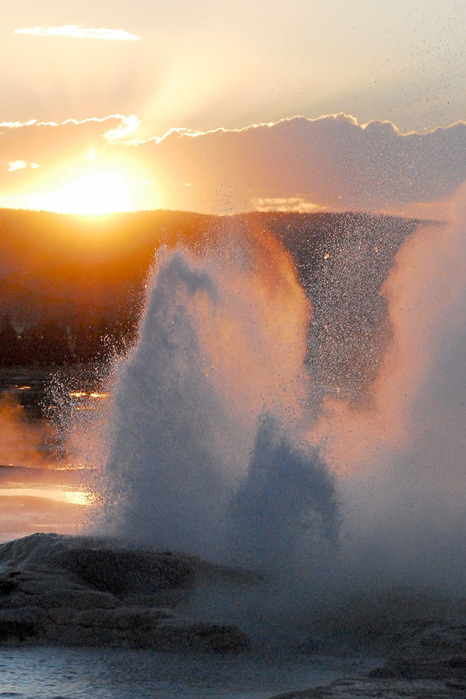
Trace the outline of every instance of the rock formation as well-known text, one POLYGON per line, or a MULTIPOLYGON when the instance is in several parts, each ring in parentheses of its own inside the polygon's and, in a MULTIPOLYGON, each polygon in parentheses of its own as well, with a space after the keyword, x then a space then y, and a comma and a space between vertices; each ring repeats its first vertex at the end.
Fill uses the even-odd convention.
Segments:
MULTIPOLYGON (((133 548, 122 542, 95 537, 36 534, 0 545, 0 645, 47 645, 98 646, 220 652, 241 652, 249 649, 251 644, 247 635, 235 625, 194 614, 193 598, 206 598, 217 590, 243 592, 254 589, 260 579, 255 574, 212 564, 188 555, 133 548)), ((367 677, 340 679, 327 686, 279 695, 281 699, 350 699, 356 697, 387 699, 406 697, 414 699, 446 699, 466 696, 466 623, 464 610, 460 609, 457 618, 440 621, 425 618, 400 626, 398 635, 392 628, 386 628, 386 637, 393 646, 382 666, 372 671, 367 677)), ((353 629, 368 641, 374 637, 374 624, 360 619, 353 629)), ((341 636, 341 629, 331 629, 329 616, 327 630, 330 636, 341 636)), ((325 647, 318 644, 311 652, 325 652, 325 647)), ((359 639, 359 651, 364 652, 359 639)))
POLYGON ((203 562, 196 558, 174 554, 132 549, 121 543, 92 537, 76 537, 51 534, 35 534, 0 546, 0 642, 5 644, 61 644, 77 646, 106 646, 174 650, 185 649, 224 652, 238 652, 249 648, 249 638, 234 625, 213 623, 189 616, 190 597, 196 586, 226 579, 235 585, 252 582, 253 576, 203 562))
POLYGON ((384 699, 393 699, 397 697, 405 697, 411 699, 450 699, 466 697, 466 623, 456 623, 425 623, 408 634, 396 645, 383 666, 370 672, 368 677, 337 680, 329 685, 303 691, 286 693, 278 696, 273 699, 349 699, 358 697, 384 699))

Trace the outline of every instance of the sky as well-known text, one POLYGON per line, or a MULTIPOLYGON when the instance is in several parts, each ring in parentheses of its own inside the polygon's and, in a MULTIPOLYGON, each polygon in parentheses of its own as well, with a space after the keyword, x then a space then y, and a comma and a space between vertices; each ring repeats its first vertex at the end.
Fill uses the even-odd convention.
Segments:
POLYGON ((372 0, 287 0, 188 1, 126 0, 20 0, 7 6, 4 0, 1 35, 0 178, 0 206, 84 213, 165 208, 224 213, 257 209, 328 210, 365 210, 441 217, 442 204, 465 180, 466 108, 464 38, 466 6, 461 0, 393 0, 383 3, 372 0))

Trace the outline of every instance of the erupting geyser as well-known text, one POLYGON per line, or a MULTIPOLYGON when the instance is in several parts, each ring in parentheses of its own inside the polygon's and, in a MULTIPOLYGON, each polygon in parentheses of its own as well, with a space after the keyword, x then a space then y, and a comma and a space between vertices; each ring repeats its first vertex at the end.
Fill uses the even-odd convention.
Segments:
POLYGON ((111 531, 137 541, 255 567, 279 567, 305 554, 311 539, 337 536, 338 518, 334 484, 316 449, 303 438, 313 412, 310 380, 304 364, 306 331, 310 313, 309 302, 296 279, 290 258, 273 237, 265 234, 241 240, 228 238, 198 255, 185 248, 159 251, 136 347, 117 364, 110 455, 105 470, 103 524, 111 531))
MULTIPOLYGON (((420 227, 402 247, 381 291, 388 303, 392 337, 368 400, 358 401, 315 386, 306 364, 306 334, 312 314, 309 301, 296 277, 292 260, 272 234, 232 231, 194 248, 182 245, 158 251, 137 342, 129 354, 116 362, 110 380, 114 397, 101 482, 101 508, 95 521, 99 530, 165 549, 182 550, 215 560, 293 576, 311 597, 320 582, 337 594, 396 585, 421 585, 463 594, 466 554, 464 361, 466 251, 463 218, 457 213, 456 224, 420 227)), ((370 271, 367 260, 360 270, 361 294, 370 271)), ((348 274, 345 264, 337 274, 348 274)), ((340 372, 345 358, 338 356, 340 372)), ((346 352, 342 341, 337 352, 346 352)))

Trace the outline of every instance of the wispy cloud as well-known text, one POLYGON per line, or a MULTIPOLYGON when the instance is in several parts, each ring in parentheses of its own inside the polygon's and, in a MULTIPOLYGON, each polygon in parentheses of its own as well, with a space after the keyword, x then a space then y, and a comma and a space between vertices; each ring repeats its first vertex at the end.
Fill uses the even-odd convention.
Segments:
POLYGON ((77 156, 86 158, 93 149, 96 153, 117 143, 125 142, 132 128, 136 127, 138 121, 137 117, 116 114, 101 118, 93 117, 79 120, 69 119, 63 122, 43 122, 32 119, 25 122, 0 122, 0 150, 3 162, 7 164, 24 161, 33 167, 32 163, 39 163, 44 166, 54 166, 60 163, 71 161, 77 156))
POLYGON ((264 212, 277 211, 312 212, 325 210, 327 207, 323 205, 316 204, 312 202, 308 201, 301 197, 295 197, 281 198, 279 197, 271 198, 263 197, 265 198, 252 199, 252 205, 255 210, 264 212))
POLYGON ((0 122, 0 128, 6 128, 10 129, 17 128, 21 128, 27 126, 32 126, 36 124, 37 120, 33 119, 26 122, 15 121, 15 122, 10 121, 4 122, 0 122))
POLYGON ((93 39, 111 41, 140 41, 140 36, 128 32, 122 29, 94 28, 87 28, 80 25, 66 25, 57 27, 44 27, 36 26, 17 29, 12 32, 18 35, 23 34, 48 37, 55 36, 66 37, 80 39, 93 39))
POLYGON ((28 164, 26 161, 22 160, 15 160, 17 161, 13 161, 9 162, 8 167, 8 172, 12 172, 18 170, 24 169, 28 167, 28 166, 32 168, 32 169, 36 169, 40 167, 41 166, 37 163, 33 162, 28 164))
POLYGON ((12 172, 17 170, 26 168, 27 164, 25 161, 21 160, 17 160, 9 163, 8 172, 12 172))
POLYGON ((111 143, 119 141, 123 141, 139 127, 141 123, 139 118, 134 114, 127 117, 122 115, 118 115, 121 120, 120 124, 115 128, 110 130, 104 134, 104 138, 111 143))

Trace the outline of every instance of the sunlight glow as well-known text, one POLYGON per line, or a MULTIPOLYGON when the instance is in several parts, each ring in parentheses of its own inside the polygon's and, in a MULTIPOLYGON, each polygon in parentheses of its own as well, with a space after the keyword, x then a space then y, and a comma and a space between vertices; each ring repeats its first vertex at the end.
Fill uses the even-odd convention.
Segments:
MULTIPOLYGON (((7 206, 13 208, 26 208, 34 210, 46 210, 64 214, 71 214, 96 216, 154 208, 154 204, 162 195, 158 182, 156 183, 153 174, 148 172, 148 168, 139 161, 125 155, 110 156, 89 148, 83 158, 71 160, 62 167, 41 172, 32 189, 30 181, 23 183, 21 189, 17 189, 13 197, 9 196, 7 206)), ((6 197, 0 196, 0 205, 4 206, 6 197)))
POLYGON ((42 488, 38 487, 34 488, 20 487, 9 487, 5 488, 0 488, 0 497, 29 497, 44 498, 58 502, 83 506, 89 506, 93 504, 95 497, 92 492, 77 490, 69 490, 58 488, 42 488))
POLYGON ((50 208, 60 213, 97 214, 103 214, 118 211, 128 211, 132 206, 129 183, 122 173, 110 171, 98 171, 82 177, 57 191, 54 197, 57 203, 50 208))

